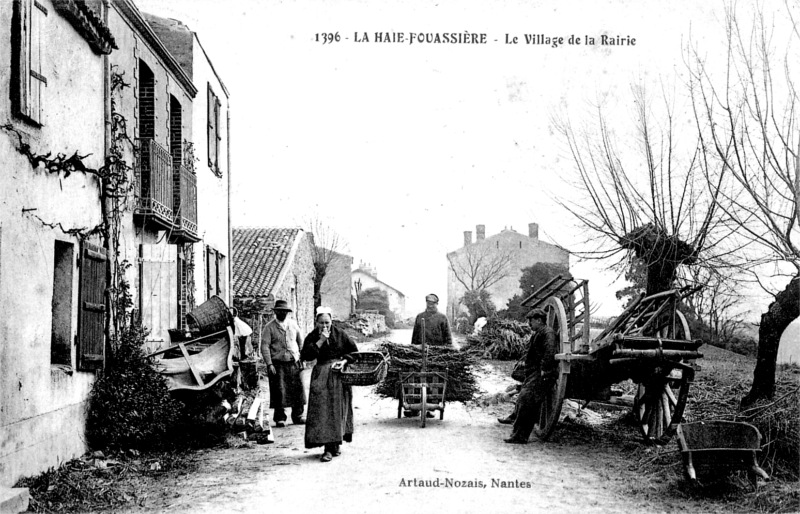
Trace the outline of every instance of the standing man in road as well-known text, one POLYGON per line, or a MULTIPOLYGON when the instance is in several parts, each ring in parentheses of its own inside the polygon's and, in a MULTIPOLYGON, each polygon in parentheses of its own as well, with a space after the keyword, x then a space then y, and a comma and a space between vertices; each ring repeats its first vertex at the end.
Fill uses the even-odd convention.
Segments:
POLYGON ((546 393, 553 385, 558 376, 558 361, 554 358, 558 352, 557 338, 554 331, 546 325, 547 314, 541 309, 532 309, 527 316, 532 333, 525 362, 526 377, 521 387, 515 408, 516 417, 513 423, 513 430, 510 438, 503 440, 507 443, 518 444, 526 444, 535 425, 539 420, 540 406, 546 397, 546 393))
POLYGON ((276 317, 264 326, 261 333, 261 353, 267 366, 270 392, 270 405, 274 410, 274 416, 275 426, 279 428, 284 427, 286 419, 285 407, 292 407, 291 417, 295 425, 301 425, 305 423, 303 416, 304 407, 306 403, 306 397, 300 374, 302 367, 300 359, 300 348, 303 342, 298 325, 294 319, 287 315, 292 311, 285 300, 277 300, 273 309, 276 317))
POLYGON ((452 346, 452 339, 448 321, 446 316, 437 310, 439 299, 437 295, 430 294, 425 297, 427 307, 425 311, 417 315, 414 326, 412 335, 411 344, 422 345, 422 339, 423 329, 422 322, 425 321, 424 334, 426 344, 434 346, 452 346))

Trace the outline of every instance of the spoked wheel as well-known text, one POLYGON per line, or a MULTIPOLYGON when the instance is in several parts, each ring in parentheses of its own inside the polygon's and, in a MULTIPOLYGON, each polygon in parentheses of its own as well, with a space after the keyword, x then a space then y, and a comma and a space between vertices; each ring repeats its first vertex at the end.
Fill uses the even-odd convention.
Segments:
POLYGON ((681 421, 687 400, 690 381, 685 375, 686 371, 676 367, 666 376, 649 377, 646 381, 639 383, 634 402, 634 413, 636 417, 638 426, 646 442, 664 444, 674 435, 678 425, 681 421))
MULTIPOLYGON (((662 372, 648 378, 638 385, 633 408, 639 429, 646 442, 664 444, 673 436, 682 419, 688 397, 688 393, 692 377, 691 371, 678 367, 670 369, 668 374, 662 372)), ((691 339, 690 330, 686 319, 680 311, 676 311, 677 320, 675 333, 667 329, 658 334, 662 337, 674 339, 691 339)))
MULTIPOLYGON (((534 432, 539 439, 546 440, 550 437, 559 419, 566 391, 567 380, 569 373, 569 361, 560 361, 558 378, 546 393, 545 398, 540 407, 539 420, 534 428, 534 432)), ((570 352, 570 344, 568 334, 566 313, 563 304, 559 298, 551 297, 545 302, 544 309, 547 314, 547 325, 556 333, 556 338, 559 343, 559 352, 570 352)))
POLYGON ((421 389, 421 409, 420 413, 421 419, 421 428, 426 428, 427 410, 427 387, 423 385, 421 389))

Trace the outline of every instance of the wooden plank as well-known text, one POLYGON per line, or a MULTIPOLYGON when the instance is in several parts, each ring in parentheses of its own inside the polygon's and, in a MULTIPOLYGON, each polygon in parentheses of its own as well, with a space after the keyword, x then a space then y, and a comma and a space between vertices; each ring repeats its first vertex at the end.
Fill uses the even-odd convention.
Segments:
POLYGON ((203 380, 199 373, 194 367, 191 360, 189 355, 183 343, 177 343, 189 368, 198 385, 203 386, 204 384, 203 380))

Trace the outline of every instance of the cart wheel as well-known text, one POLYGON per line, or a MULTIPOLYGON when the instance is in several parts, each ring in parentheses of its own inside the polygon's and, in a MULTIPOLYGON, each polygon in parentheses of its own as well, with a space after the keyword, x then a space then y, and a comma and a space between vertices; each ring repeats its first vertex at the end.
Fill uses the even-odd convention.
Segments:
POLYGON ((427 410, 427 387, 423 386, 421 389, 421 409, 420 413, 421 419, 421 428, 426 428, 427 410))
MULTIPOLYGON (((540 406, 539 420, 534 429, 535 435, 542 440, 547 440, 552 433, 559 419, 566 391, 567 380, 569 373, 569 361, 561 361, 558 378, 546 395, 545 399, 540 406)), ((563 304, 559 298, 549 297, 544 305, 544 309, 547 314, 547 325, 554 330, 560 345, 560 351, 566 353, 570 351, 570 343, 568 334, 566 313, 563 304)))
POLYGON ((639 383, 636 395, 634 399, 634 413, 640 430, 646 442, 664 444, 674 435, 678 425, 681 421, 687 400, 690 381, 684 376, 686 372, 676 368, 673 372, 681 372, 681 377, 659 376, 648 378, 645 382, 639 383))

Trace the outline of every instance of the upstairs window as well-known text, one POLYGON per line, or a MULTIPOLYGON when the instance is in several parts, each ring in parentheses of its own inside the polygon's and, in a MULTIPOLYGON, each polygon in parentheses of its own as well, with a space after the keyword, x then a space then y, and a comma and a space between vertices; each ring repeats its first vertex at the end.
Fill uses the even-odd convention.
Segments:
POLYGON ((219 99, 214 93, 209 83, 207 94, 207 110, 208 132, 207 144, 208 146, 208 164, 214 174, 221 177, 222 173, 219 164, 219 150, 221 138, 220 127, 220 111, 221 105, 219 99))
POLYGON ((139 63, 138 92, 138 111, 139 133, 139 138, 155 138, 155 124, 156 120, 155 111, 156 102, 155 93, 155 79, 154 74, 144 61, 140 60, 139 63))
POLYGON ((12 27, 12 68, 11 97, 14 113, 22 118, 39 126, 43 124, 44 98, 47 79, 43 73, 44 43, 45 23, 48 12, 46 8, 36 0, 15 0, 12 27))

